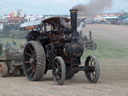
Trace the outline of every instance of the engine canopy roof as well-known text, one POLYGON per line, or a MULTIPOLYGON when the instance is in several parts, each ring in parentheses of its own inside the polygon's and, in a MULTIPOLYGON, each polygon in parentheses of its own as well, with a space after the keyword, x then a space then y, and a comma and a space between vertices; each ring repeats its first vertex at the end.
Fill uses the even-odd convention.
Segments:
POLYGON ((70 19, 63 17, 49 17, 51 18, 47 18, 40 20, 32 21, 23 23, 22 25, 21 23, 20 29, 21 31, 28 30, 36 29, 40 28, 43 23, 46 23, 51 24, 55 26, 57 25, 58 26, 63 26, 64 27, 66 23, 69 23, 70 21, 70 19))

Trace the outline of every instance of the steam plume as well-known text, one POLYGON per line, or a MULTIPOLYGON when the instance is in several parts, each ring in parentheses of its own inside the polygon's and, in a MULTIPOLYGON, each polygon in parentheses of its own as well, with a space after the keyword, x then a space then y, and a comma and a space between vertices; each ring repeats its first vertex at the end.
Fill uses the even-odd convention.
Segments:
POLYGON ((73 7, 72 9, 78 9, 79 11, 79 15, 86 16, 91 16, 96 15, 96 14, 104 11, 105 9, 110 8, 111 8, 112 4, 112 1, 114 0, 91 0, 89 1, 91 2, 86 5, 82 4, 79 4, 73 7))

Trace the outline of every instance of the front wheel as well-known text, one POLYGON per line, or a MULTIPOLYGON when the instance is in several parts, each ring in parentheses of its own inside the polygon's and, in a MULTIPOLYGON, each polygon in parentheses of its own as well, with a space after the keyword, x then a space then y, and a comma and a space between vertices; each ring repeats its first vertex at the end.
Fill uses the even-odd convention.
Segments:
POLYGON ((87 70, 85 70, 85 74, 87 78, 87 80, 91 83, 96 83, 98 80, 100 76, 100 68, 98 60, 97 61, 96 57, 92 56, 88 56, 85 63, 85 67, 89 69, 87 70))
POLYGON ((53 74, 53 80, 55 80, 56 81, 58 85, 63 85, 64 82, 66 77, 66 69, 64 61, 62 57, 58 56, 54 59, 52 72, 53 74))

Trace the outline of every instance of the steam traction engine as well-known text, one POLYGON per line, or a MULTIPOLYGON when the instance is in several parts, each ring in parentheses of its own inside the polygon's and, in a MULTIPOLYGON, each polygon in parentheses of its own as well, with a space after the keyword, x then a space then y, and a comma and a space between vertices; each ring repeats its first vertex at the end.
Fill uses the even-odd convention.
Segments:
POLYGON ((81 62, 81 57, 84 51, 84 49, 82 45, 79 41, 79 34, 77 31, 77 10, 70 10, 71 14, 71 21, 67 18, 59 17, 53 17, 44 19, 40 21, 41 22, 37 21, 35 23, 23 24, 21 26, 21 30, 27 30, 31 29, 31 31, 26 37, 28 42, 25 46, 23 60, 24 58, 24 63, 23 65, 25 74, 28 80, 34 81, 38 81, 42 79, 42 78, 47 72, 47 70, 52 70, 53 75, 53 79, 57 82, 57 84, 61 85, 64 83, 65 79, 71 79, 74 75, 76 73, 80 71, 84 71, 88 81, 92 83, 96 83, 99 78, 100 72, 99 64, 97 60, 94 56, 88 56, 86 60, 85 59, 85 64, 84 66, 80 66, 81 62), (70 24, 71 22, 71 26, 69 26, 70 24))
POLYGON ((23 59, 23 52, 21 48, 20 49, 18 48, 17 50, 16 46, 9 46, 6 48, 2 48, 1 51, 2 51, 0 57, 0 75, 1 77, 14 76, 23 76, 24 75, 23 66, 23 61, 22 63, 23 59))

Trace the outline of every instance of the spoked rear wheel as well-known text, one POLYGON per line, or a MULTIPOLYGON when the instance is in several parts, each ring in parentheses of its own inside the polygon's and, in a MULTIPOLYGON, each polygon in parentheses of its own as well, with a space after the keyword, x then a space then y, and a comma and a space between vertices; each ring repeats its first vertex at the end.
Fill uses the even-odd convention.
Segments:
POLYGON ((43 47, 39 42, 35 41, 31 41, 29 42, 28 42, 24 50, 24 62, 23 66, 24 68, 24 72, 26 76, 28 79, 29 80, 33 81, 37 81, 41 80, 44 75, 45 71, 46 64, 45 55, 44 49, 43 47))
POLYGON ((85 76, 86 74, 87 80, 91 83, 96 83, 98 81, 100 74, 100 68, 98 60, 97 61, 96 57, 92 56, 88 56, 85 63, 85 67, 86 67, 89 69, 85 71, 85 76))
POLYGON ((0 62, 0 76, 4 77, 8 76, 8 65, 6 63, 2 62, 0 62))
POLYGON ((65 64, 63 58, 58 56, 58 58, 57 56, 54 60, 52 72, 53 72, 53 78, 57 83, 59 85, 63 85, 64 82, 66 77, 66 71, 65 64))

